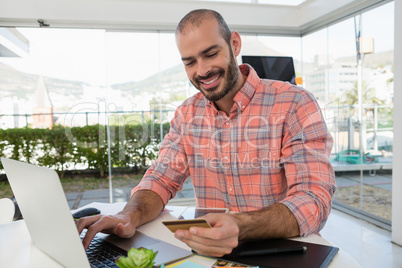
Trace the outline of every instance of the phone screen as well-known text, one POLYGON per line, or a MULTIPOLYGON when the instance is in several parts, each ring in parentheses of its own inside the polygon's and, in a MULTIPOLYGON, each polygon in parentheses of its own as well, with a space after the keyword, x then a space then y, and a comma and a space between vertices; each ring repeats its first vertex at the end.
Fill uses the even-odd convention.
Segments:
POLYGON ((200 208, 188 207, 190 208, 186 208, 183 213, 179 216, 179 220, 188 220, 195 219, 210 213, 227 213, 229 209, 225 208, 200 208))

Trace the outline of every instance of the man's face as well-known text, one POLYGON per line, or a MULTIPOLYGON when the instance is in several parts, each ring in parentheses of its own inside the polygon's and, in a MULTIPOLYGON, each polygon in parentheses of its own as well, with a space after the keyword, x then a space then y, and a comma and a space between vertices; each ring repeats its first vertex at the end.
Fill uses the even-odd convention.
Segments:
POLYGON ((176 36, 177 45, 183 61, 186 71, 188 77, 194 86, 203 93, 206 98, 211 101, 217 101, 223 98, 229 92, 233 90, 238 78, 238 67, 231 48, 222 37, 219 30, 218 23, 214 20, 205 20, 199 27, 187 26, 182 33, 178 33, 176 36))

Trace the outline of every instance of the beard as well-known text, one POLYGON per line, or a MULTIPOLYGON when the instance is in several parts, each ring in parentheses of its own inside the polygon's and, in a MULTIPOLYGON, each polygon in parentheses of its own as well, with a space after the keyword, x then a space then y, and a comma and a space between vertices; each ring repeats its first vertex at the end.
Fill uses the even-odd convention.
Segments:
POLYGON ((222 68, 217 69, 212 71, 206 76, 200 77, 202 76, 195 76, 194 81, 190 79, 191 83, 200 91, 203 93, 203 94, 209 101, 214 102, 218 101, 228 94, 229 92, 233 90, 236 83, 238 79, 239 72, 238 67, 231 51, 230 52, 230 62, 227 67, 226 70, 222 68), (220 91, 219 89, 221 82, 216 87, 208 89, 204 89, 201 84, 200 80, 206 80, 211 78, 218 75, 219 75, 219 78, 225 80, 222 88, 220 91))

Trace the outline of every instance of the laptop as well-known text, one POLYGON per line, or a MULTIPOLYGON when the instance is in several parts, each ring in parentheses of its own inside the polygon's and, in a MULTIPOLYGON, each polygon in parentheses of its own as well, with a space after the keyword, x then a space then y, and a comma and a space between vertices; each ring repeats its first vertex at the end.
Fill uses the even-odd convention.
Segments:
MULTIPOLYGON (((11 187, 18 203, 34 245, 65 267, 74 268, 78 268, 97 267, 93 264, 90 264, 76 227, 61 184, 58 175, 54 170, 25 163, 1 157, 1 160, 11 187)), ((137 231, 131 239, 125 239, 103 234, 98 234, 96 239, 102 243, 110 243, 122 251, 120 252, 126 252, 133 247, 137 248, 144 247, 158 252, 155 261, 155 265, 158 266, 184 258, 191 255, 191 251, 179 247, 151 237, 137 231)), ((117 267, 117 266, 111 263, 111 267, 117 267)))

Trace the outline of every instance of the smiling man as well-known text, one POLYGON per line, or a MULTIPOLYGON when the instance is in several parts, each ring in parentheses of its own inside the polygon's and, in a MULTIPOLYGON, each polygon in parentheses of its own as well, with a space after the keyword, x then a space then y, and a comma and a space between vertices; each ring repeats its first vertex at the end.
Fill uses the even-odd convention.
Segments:
POLYGON ((226 101, 233 102, 233 97, 244 83, 246 78, 242 75, 239 75, 239 70, 235 58, 240 52, 241 43, 240 36, 235 32, 233 32, 233 38, 231 32, 225 29, 227 27, 219 27, 217 20, 202 21, 202 16, 197 13, 190 13, 189 17, 193 16, 198 18, 182 20, 177 29, 176 34, 176 41, 188 76, 193 85, 202 92, 207 99, 212 102, 223 103, 226 101), (233 39, 233 50, 232 47, 232 37, 233 39), (198 22, 190 20, 199 20, 198 22))
POLYGON ((187 100, 178 108, 172 121, 170 131, 162 143, 158 158, 147 171, 142 181, 132 192, 132 196, 123 211, 114 216, 97 216, 81 219, 76 223, 79 231, 89 228, 83 243, 86 248, 96 232, 114 233, 122 237, 131 237, 138 226, 155 218, 182 187, 185 180, 191 175, 198 207, 223 207, 231 209, 231 214, 209 214, 204 217, 213 228, 194 228, 176 231, 175 236, 200 254, 218 256, 230 253, 240 240, 300 236, 320 232, 331 210, 331 202, 335 187, 334 173, 328 158, 332 147, 332 138, 328 131, 320 110, 312 94, 301 88, 285 82, 260 79, 250 65, 237 65, 236 59, 241 49, 241 38, 237 32, 231 32, 220 14, 211 10, 193 10, 182 19, 176 30, 176 42, 189 79, 200 92, 187 100))

